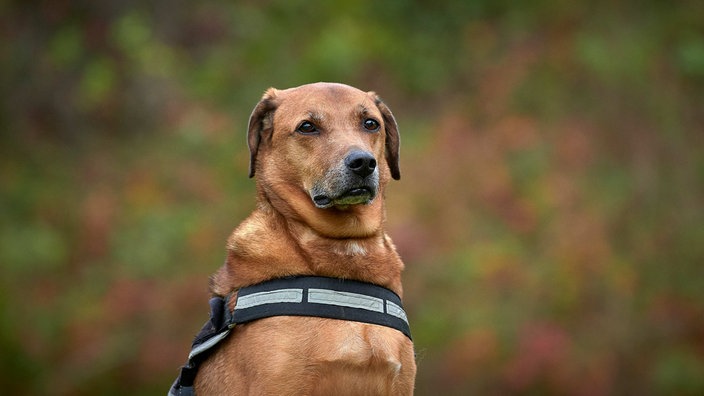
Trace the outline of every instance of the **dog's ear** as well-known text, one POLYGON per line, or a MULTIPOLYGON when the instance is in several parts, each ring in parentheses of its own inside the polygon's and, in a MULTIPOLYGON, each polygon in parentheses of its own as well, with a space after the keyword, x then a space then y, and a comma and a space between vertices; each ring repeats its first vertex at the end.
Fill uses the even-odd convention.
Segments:
POLYGON ((277 90, 273 88, 269 88, 264 94, 261 100, 255 107, 249 118, 248 129, 248 145, 250 153, 250 159, 249 178, 253 177, 255 173, 257 153, 263 136, 270 136, 273 129, 273 113, 277 106, 276 100, 277 90))
POLYGON ((393 179, 398 180, 400 179, 399 159, 400 153, 400 138, 397 123, 391 111, 381 99, 380 97, 373 92, 368 93, 374 98, 375 103, 382 115, 385 128, 386 140, 385 153, 387 162, 393 179))

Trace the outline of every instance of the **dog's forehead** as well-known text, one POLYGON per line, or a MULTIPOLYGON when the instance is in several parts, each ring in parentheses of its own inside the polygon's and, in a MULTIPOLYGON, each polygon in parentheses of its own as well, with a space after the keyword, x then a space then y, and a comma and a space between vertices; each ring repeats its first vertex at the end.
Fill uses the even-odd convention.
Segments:
POLYGON ((374 102, 368 93, 347 85, 331 83, 317 83, 302 86, 281 91, 279 108, 279 112, 291 114, 294 113, 331 113, 336 114, 340 112, 345 113, 364 113, 372 111, 376 109, 374 102))

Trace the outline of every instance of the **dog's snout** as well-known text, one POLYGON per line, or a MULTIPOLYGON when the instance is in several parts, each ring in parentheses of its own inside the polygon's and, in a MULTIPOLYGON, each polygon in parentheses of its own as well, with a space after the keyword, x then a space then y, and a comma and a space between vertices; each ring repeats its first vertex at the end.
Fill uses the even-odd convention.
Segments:
POLYGON ((348 155, 345 159, 345 163, 348 168, 354 173, 361 177, 365 177, 373 173, 377 165, 376 160, 372 154, 368 152, 359 150, 355 150, 348 154, 348 155))

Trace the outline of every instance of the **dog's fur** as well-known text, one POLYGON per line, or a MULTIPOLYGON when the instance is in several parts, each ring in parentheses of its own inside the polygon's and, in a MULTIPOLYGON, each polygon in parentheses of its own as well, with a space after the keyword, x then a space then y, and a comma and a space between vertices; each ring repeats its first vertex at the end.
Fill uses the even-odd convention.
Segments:
MULTIPOLYGON (((399 138, 397 124, 391 112, 376 94, 340 84, 317 83, 284 90, 269 89, 255 108, 249 121, 248 140, 251 155, 250 174, 257 179, 257 209, 234 230, 228 241, 227 263, 211 277, 211 292, 224 297, 242 287, 272 279, 294 275, 314 275, 359 280, 383 286, 402 295, 401 274, 403 265, 383 227, 385 222, 384 187, 391 178, 399 179, 399 138), (353 153, 373 156, 374 161, 367 164, 372 173, 359 175, 351 170, 350 157, 353 153), (379 127, 372 131, 374 123, 364 122, 370 119, 376 121, 379 127)), ((398 330, 364 323, 320 318, 279 316, 236 326, 231 334, 201 368, 195 383, 198 395, 412 395, 416 370, 412 342, 398 330)))

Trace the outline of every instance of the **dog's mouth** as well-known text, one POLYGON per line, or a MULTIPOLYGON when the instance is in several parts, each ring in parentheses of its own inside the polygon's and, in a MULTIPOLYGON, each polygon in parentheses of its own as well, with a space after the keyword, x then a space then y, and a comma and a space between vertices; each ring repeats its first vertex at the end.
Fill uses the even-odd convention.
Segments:
POLYGON ((369 204, 375 196, 374 192, 371 188, 365 187, 357 187, 346 191, 342 194, 336 197, 332 197, 325 194, 314 195, 312 199, 316 207, 323 209, 333 207, 346 208, 347 206, 359 204, 369 204))

